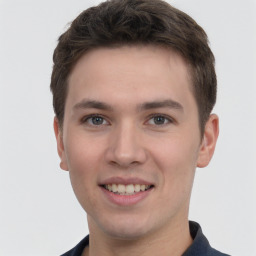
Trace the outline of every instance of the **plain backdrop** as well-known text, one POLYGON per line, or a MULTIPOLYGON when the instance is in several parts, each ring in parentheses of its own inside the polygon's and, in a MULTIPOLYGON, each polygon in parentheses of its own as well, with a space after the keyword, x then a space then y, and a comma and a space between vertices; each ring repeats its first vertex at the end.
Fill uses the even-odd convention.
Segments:
MULTIPOLYGON (((43 256, 60 255, 78 243, 88 232, 86 215, 76 200, 70 185, 68 173, 60 170, 52 124, 53 120, 52 100, 49 88, 52 65, 52 55, 59 35, 67 28, 69 23, 83 10, 101 1, 88 1, 46 0, 42 1, 26 0, 0 0, 0 256, 43 256)), ((220 134, 215 155, 210 165, 206 168, 197 170, 191 201, 190 219, 198 221, 213 247, 232 255, 245 256, 256 256, 256 250, 256 99, 256 48, 256 3, 252 0, 217 0, 213 1, 203 0, 178 0, 169 2, 192 16, 208 33, 211 47, 216 57, 216 67, 218 78, 218 102, 214 110, 220 117, 220 134)))

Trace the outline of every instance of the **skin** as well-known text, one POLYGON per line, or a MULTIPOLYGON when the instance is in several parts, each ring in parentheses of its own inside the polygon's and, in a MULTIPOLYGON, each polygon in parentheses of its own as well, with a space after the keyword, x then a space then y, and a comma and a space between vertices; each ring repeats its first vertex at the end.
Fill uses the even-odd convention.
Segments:
POLYGON ((192 93, 192 86, 186 62, 177 54, 173 51, 153 46, 127 46, 118 48, 102 48, 91 51, 83 56, 75 66, 69 78, 69 86, 68 95, 66 100, 63 130, 59 129, 58 120, 54 119, 54 126, 62 169, 69 171, 72 185, 77 198, 87 214, 90 236, 90 246, 84 251, 84 255, 180 255, 193 243, 189 233, 188 218, 188 209, 195 171, 196 167, 205 167, 209 162, 213 154, 218 134, 218 119, 217 115, 211 115, 206 125, 203 137, 200 133, 198 113, 196 102, 192 93), (99 183, 106 179, 113 177, 131 178, 136 177, 147 181, 154 185, 147 197, 135 204, 127 206, 117 205, 109 201, 103 193, 99 183), (88 104, 90 100, 102 104, 88 104), (99 119, 89 116, 96 113, 99 119), (108 108, 101 109, 100 105, 108 108), (152 102, 160 104, 147 104, 152 102), (168 102, 173 104, 162 104, 168 102))

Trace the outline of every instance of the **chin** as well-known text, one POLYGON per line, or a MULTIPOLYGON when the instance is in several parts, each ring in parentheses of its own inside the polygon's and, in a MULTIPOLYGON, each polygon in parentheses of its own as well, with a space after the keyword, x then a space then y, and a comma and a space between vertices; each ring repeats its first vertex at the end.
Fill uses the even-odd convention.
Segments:
POLYGON ((150 233, 150 227, 148 222, 140 218, 135 218, 131 216, 126 216, 124 219, 124 215, 123 217, 111 218, 111 219, 107 221, 105 220, 101 223, 99 223, 99 228, 104 231, 104 233, 113 238, 123 240, 132 240, 141 238, 150 233))
POLYGON ((115 228, 111 230, 107 230, 105 231, 109 234, 108 235, 116 239, 125 240, 136 240, 147 235, 148 231, 143 228, 136 228, 135 230, 134 226, 130 227, 121 227, 115 228))

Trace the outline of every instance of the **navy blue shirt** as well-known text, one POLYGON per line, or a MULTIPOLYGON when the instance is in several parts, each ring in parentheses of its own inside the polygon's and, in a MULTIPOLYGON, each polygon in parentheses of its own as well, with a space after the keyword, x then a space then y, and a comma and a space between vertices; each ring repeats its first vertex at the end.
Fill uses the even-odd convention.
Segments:
MULTIPOLYGON (((209 243, 206 237, 203 235, 202 230, 199 224, 195 222, 190 221, 189 224, 191 237, 193 238, 193 242, 192 244, 185 252, 182 256, 229 256, 231 255, 224 254, 212 248, 209 243)), ((78 244, 72 249, 60 256, 81 256, 83 251, 85 247, 89 245, 89 235, 88 235, 78 244)))

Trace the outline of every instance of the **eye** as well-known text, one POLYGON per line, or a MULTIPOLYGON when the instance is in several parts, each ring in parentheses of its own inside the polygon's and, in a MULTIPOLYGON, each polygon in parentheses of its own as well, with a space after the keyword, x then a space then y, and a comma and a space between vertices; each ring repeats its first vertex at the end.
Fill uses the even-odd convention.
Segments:
POLYGON ((159 126, 168 124, 173 122, 171 118, 169 117, 167 117, 163 115, 155 115, 149 119, 148 124, 152 125, 156 125, 159 126))
POLYGON ((108 123, 105 119, 104 117, 97 115, 92 115, 85 117, 82 119, 82 123, 86 123, 92 126, 95 126, 108 125, 108 123))

